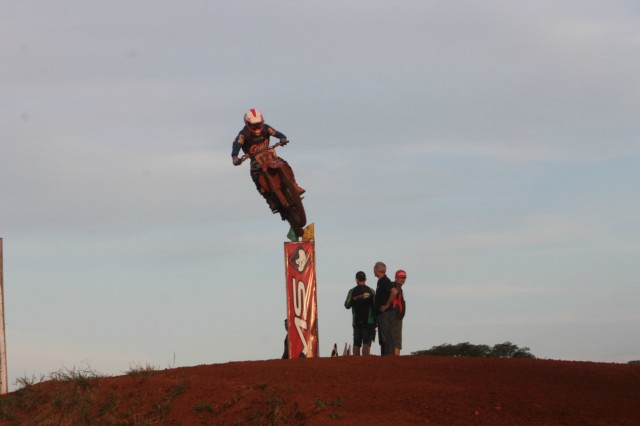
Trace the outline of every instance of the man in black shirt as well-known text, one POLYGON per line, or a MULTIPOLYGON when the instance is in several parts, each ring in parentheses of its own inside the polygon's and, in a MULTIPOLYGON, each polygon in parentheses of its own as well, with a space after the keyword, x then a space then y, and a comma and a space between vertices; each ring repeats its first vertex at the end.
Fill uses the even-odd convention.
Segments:
POLYGON ((353 355, 360 355, 360 349, 362 346, 362 355, 370 355, 370 347, 375 327, 375 314, 374 301, 375 293, 371 288, 366 285, 366 276, 364 272, 358 271, 355 277, 357 285, 349 291, 344 304, 345 308, 352 310, 352 316, 353 336, 354 340, 353 347, 353 355))
POLYGON ((375 307, 377 315, 377 321, 379 333, 379 343, 381 347, 381 355, 385 356, 390 355, 394 355, 394 344, 392 332, 396 317, 395 312, 392 307, 392 303, 396 299, 397 293, 397 288, 386 275, 386 265, 382 262, 377 262, 374 266, 374 274, 378 279, 375 300, 375 307))

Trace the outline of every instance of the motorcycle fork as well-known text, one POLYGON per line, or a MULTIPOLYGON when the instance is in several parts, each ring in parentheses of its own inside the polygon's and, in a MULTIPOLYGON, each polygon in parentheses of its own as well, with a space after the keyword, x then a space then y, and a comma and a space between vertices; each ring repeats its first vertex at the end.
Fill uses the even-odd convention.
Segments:
POLYGON ((270 192, 272 192, 277 198, 283 207, 288 208, 288 202, 281 190, 281 168, 277 167, 277 168, 266 167, 262 169, 263 172, 260 177, 261 185, 270 192))

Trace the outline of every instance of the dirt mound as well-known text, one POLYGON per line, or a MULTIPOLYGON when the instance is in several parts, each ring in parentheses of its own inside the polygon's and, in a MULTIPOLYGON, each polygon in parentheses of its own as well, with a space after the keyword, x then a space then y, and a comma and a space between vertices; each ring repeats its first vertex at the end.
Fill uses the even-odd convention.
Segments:
POLYGON ((640 366, 596 363, 536 360, 454 358, 405 356, 401 357, 347 357, 240 362, 157 371, 144 371, 119 377, 85 378, 48 382, 30 386, 0 398, 0 425, 32 425, 320 425, 331 424, 354 425, 458 425, 471 424, 498 425, 636 425, 640 424, 640 366))

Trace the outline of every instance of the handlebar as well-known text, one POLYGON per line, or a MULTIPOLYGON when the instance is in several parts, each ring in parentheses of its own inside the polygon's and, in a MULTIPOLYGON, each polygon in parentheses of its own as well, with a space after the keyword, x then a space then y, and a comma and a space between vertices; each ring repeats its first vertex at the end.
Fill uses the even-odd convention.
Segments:
MULTIPOLYGON (((275 149, 276 147, 280 147, 285 145, 281 142, 278 142, 271 146, 269 146, 264 150, 259 152, 263 152, 270 149, 275 149)), ((258 154, 256 153, 252 154, 248 153, 239 158, 240 162, 240 164, 242 163, 253 155, 258 154)))

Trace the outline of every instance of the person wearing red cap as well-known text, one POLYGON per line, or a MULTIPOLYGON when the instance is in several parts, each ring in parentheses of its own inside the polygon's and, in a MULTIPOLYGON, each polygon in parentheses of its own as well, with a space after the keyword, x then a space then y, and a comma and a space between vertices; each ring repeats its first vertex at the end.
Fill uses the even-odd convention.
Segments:
POLYGON ((406 271, 402 270, 398 270, 395 274, 395 280, 394 285, 397 289, 397 295, 392 305, 396 315, 396 320, 394 324, 392 332, 394 344, 394 355, 399 356, 402 348, 402 331, 403 321, 406 311, 406 301, 405 301, 402 288, 406 280, 406 271))

